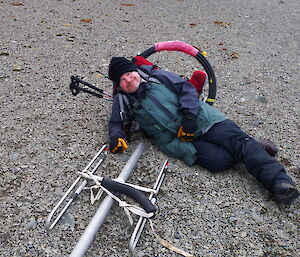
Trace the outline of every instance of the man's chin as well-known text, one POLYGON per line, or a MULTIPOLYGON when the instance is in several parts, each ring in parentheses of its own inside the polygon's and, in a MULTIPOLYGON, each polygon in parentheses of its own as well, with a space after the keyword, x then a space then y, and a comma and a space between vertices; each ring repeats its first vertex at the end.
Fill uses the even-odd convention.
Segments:
POLYGON ((134 93, 138 90, 139 86, 138 85, 131 88, 130 87, 130 91, 129 89, 130 93, 134 93))
POLYGON ((137 92, 137 90, 138 88, 134 89, 129 90, 129 93, 133 93, 137 92))

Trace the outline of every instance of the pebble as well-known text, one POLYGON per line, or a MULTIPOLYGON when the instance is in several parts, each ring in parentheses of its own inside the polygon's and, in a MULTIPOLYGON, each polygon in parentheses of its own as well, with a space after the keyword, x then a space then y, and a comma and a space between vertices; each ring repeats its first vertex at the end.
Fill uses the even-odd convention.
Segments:
POLYGON ((180 211, 180 209, 176 208, 174 209, 173 209, 169 212, 172 214, 178 214, 180 211))
POLYGON ((223 204, 222 203, 222 201, 219 200, 214 203, 217 205, 223 204))
POLYGON ((230 217, 229 220, 230 223, 233 223, 237 221, 237 218, 235 217, 230 217))
POLYGON ((247 237, 248 234, 245 232, 241 232, 240 235, 241 238, 243 238, 247 237))
POLYGON ((12 152, 9 156, 9 157, 12 161, 16 161, 18 158, 20 154, 18 153, 20 152, 12 152))
POLYGON ((148 256, 142 251, 138 251, 140 252, 137 252, 135 256, 138 257, 143 257, 148 256))
POLYGON ((35 218, 31 218, 30 221, 25 224, 25 228, 28 229, 32 229, 36 228, 37 224, 37 222, 35 218))
MULTIPOLYGON (((256 255, 259 256, 265 256, 265 254, 263 250, 264 249, 259 249, 255 251, 256 255)), ((257 246, 257 248, 258 248, 258 247, 257 246)))
POLYGON ((258 119, 256 120, 255 120, 252 122, 254 126, 258 127, 260 125, 264 123, 264 121, 259 119, 258 119))
POLYGON ((267 98, 264 96, 255 96, 254 99, 257 103, 258 102, 266 104, 267 102, 267 98))
POLYGON ((178 228, 177 228, 174 234, 174 238, 179 239, 183 238, 182 237, 182 233, 180 229, 178 228))
POLYGON ((69 212, 65 212, 61 219, 61 221, 62 223, 70 225, 71 229, 74 230, 75 224, 76 224, 74 216, 70 213, 69 212))
POLYGON ((3 234, 0 234, 0 243, 2 243, 6 241, 7 240, 7 236, 3 234))

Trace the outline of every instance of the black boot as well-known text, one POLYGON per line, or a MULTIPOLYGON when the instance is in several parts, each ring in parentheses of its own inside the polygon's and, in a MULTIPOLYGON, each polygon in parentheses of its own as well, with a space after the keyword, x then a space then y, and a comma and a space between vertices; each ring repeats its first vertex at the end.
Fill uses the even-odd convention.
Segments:
POLYGON ((298 198, 300 194, 296 187, 292 184, 288 182, 278 182, 273 185, 273 193, 277 202, 286 204, 290 204, 298 198))
POLYGON ((278 149, 275 144, 271 141, 267 139, 256 139, 256 141, 260 143, 264 149, 268 152, 270 156, 274 156, 278 153, 278 149))

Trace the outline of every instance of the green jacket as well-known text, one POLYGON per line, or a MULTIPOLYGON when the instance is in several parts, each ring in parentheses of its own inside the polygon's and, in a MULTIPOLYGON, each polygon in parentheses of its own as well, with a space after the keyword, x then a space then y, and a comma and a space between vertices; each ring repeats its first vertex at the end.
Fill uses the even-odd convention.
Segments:
MULTIPOLYGON (((172 158, 177 158, 183 160, 187 165, 191 165, 195 162, 196 158, 195 154, 196 150, 194 146, 191 142, 182 142, 177 136, 178 129, 181 123, 182 115, 179 109, 179 100, 177 95, 165 86, 160 84, 149 84, 149 88, 145 97, 139 102, 142 108, 132 108, 133 115, 144 131, 154 139, 154 143, 158 146, 159 149, 172 158)), ((204 133, 214 124, 222 121, 226 119, 226 116, 206 103, 199 101, 200 106, 197 118, 198 129, 195 133, 195 137, 198 137, 204 133)))

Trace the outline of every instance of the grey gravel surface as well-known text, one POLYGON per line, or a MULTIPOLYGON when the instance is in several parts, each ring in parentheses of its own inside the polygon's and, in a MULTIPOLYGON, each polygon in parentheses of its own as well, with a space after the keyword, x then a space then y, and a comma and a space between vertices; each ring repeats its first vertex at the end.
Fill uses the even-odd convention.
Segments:
MULTIPOLYGON (((252 136, 267 138, 275 142, 280 151, 276 158, 285 165, 299 187, 300 180, 299 123, 300 108, 299 101, 299 41, 300 5, 298 0, 216 1, 197 0, 135 1, 29 0, 11 1, 1 0, 0 5, 0 80, 1 90, 0 155, 1 159, 0 196, 0 256, 68 256, 100 204, 90 205, 88 190, 82 193, 76 205, 71 207, 63 221, 48 233, 45 229, 45 219, 63 193, 77 177, 76 172, 84 168, 100 146, 107 141, 107 123, 110 112, 110 103, 85 94, 74 97, 70 94, 68 87, 70 76, 76 74, 106 90, 111 91, 111 83, 100 75, 99 71, 106 72, 111 56, 133 56, 160 41, 181 40, 208 52, 208 59, 214 68, 218 81, 218 100, 215 107, 223 111, 252 136)), ((177 246, 197 256, 300 256, 299 200, 289 207, 276 204, 264 187, 252 178, 241 164, 221 173, 213 174, 199 167, 187 167, 182 162, 171 159, 169 172, 162 187, 158 201, 159 211, 154 220, 157 233, 177 246)), ((86 256, 130 256, 128 242, 132 229, 122 209, 115 205, 86 256)), ((156 173, 166 157, 138 133, 131 142, 129 151, 121 155, 110 156, 103 167, 103 174, 112 177, 116 177, 139 142, 143 139, 147 146, 129 182, 151 187, 154 182, 156 173)), ((200 67, 193 58, 183 54, 161 52, 149 58, 162 67, 187 76, 200 67)), ((179 256, 162 247, 154 238, 147 227, 137 248, 136 256, 179 256)))

